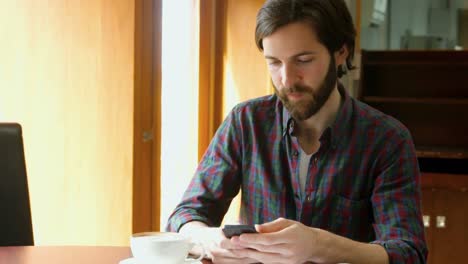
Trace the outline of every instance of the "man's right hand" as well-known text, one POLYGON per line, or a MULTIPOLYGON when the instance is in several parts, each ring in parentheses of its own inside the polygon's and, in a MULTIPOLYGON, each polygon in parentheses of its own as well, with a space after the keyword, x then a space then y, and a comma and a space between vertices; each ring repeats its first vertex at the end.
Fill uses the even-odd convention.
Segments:
MULTIPOLYGON (((223 264, 236 263, 255 263, 259 261, 252 259, 235 256, 237 255, 232 252, 236 249, 244 249, 233 244, 230 239, 226 238, 223 233, 221 228, 215 227, 207 227, 205 223, 193 221, 183 225, 179 232, 191 238, 192 242, 196 243, 204 248, 207 259, 208 257, 215 264, 219 263, 223 264)), ((190 253, 198 255, 202 254, 202 251, 198 246, 190 253)))

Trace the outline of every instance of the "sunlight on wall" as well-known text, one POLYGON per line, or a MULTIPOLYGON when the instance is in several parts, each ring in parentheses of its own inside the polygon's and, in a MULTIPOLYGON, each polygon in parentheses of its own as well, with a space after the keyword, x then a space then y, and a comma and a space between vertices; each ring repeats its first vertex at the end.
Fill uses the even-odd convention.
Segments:
POLYGON ((198 161, 197 153, 198 139, 198 52, 198 24, 198 1, 185 1, 163 0, 162 64, 162 117, 161 176, 161 230, 164 230, 168 218, 170 214, 180 200, 196 168, 198 161))
POLYGON ((231 110, 234 106, 241 102, 241 99, 239 93, 239 89, 235 82, 233 77, 233 73, 231 68, 231 64, 229 60, 225 60, 224 64, 225 66, 225 70, 224 75, 225 75, 223 87, 225 87, 224 91, 225 93, 223 104, 223 117, 226 117, 227 115, 231 110))
POLYGON ((125 0, 57 1, 18 0, 14 1, 0 1, 0 96, 0 121, 18 122, 22 124, 35 245, 127 245, 132 225, 132 195, 133 89, 135 8, 134 2, 125 0))

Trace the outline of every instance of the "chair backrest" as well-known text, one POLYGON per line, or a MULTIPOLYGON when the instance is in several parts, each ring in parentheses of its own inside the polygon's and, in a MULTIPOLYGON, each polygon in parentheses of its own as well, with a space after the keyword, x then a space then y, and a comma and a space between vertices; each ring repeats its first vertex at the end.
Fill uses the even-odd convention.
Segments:
POLYGON ((32 226, 30 204, 26 170, 21 125, 13 123, 0 123, 0 246, 13 246, 34 245, 32 226))

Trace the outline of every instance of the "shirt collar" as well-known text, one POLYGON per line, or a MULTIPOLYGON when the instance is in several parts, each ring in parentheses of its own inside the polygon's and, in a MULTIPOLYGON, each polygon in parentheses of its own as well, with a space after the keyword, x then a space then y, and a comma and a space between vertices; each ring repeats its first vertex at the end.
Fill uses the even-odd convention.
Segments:
MULTIPOLYGON (((331 146, 335 149, 340 143, 342 138, 346 137, 346 132, 349 127, 349 123, 351 118, 352 112, 352 103, 351 98, 341 83, 338 82, 338 90, 343 100, 340 110, 338 112, 335 120, 330 127, 327 128, 321 138, 321 140, 328 137, 330 138, 331 146)), ((283 105, 280 99, 277 97, 278 100, 277 105, 278 109, 281 109, 282 119, 282 132, 283 138, 287 135, 291 134, 294 128, 295 122, 287 110, 283 105)))
POLYGON ((278 103, 281 110, 282 118, 282 134, 283 138, 287 135, 291 134, 294 128, 295 122, 293 118, 292 118, 287 110, 283 105, 280 99, 278 97, 278 103))

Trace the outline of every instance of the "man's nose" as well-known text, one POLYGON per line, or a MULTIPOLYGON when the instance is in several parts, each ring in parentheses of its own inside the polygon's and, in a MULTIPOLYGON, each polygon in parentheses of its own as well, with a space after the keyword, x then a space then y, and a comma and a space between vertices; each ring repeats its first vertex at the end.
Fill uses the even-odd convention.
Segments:
POLYGON ((289 88, 293 86, 297 81, 297 74, 294 65, 290 65, 284 64, 281 71, 281 83, 284 88, 289 88))

